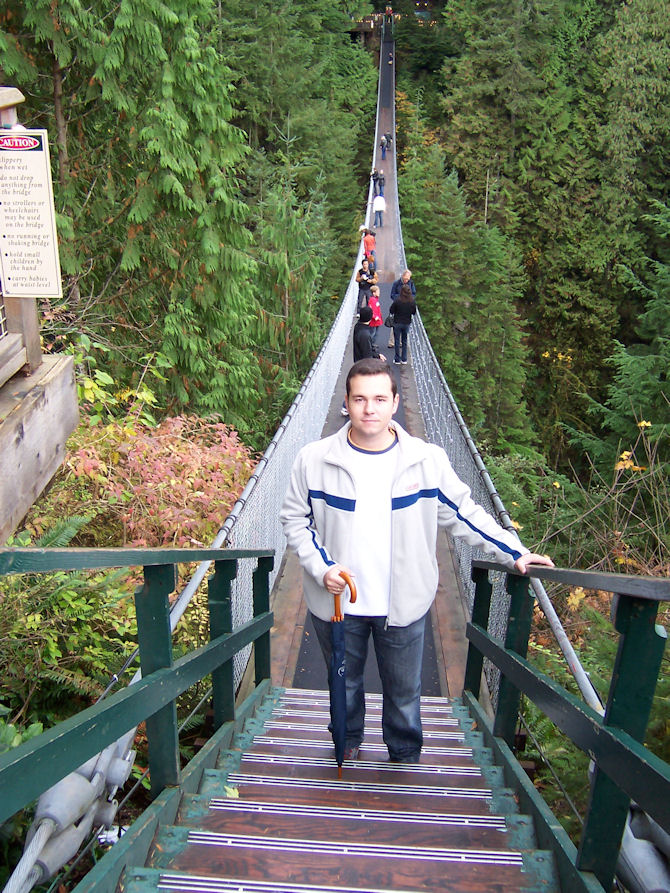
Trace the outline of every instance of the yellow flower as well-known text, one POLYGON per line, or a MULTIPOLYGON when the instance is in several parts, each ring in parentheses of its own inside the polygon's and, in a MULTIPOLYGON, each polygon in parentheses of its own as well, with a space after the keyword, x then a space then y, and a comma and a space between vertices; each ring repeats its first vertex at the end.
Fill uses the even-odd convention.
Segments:
POLYGON ((639 429, 643 430, 647 428, 651 427, 652 423, 648 421, 644 420, 641 420, 637 425, 639 429))
POLYGON ((553 487, 557 489, 560 489, 560 484, 558 481, 554 481, 552 484, 553 487))
POLYGON ((576 610, 585 596, 585 590, 581 587, 576 587, 570 594, 567 600, 568 605, 572 610, 576 610))
POLYGON ((512 520, 511 522, 513 526, 516 530, 522 530, 523 528, 523 526, 519 524, 519 522, 512 520))
POLYGON ((624 460, 624 461, 629 459, 633 452, 628 450, 623 452, 620 455, 620 459, 624 460))

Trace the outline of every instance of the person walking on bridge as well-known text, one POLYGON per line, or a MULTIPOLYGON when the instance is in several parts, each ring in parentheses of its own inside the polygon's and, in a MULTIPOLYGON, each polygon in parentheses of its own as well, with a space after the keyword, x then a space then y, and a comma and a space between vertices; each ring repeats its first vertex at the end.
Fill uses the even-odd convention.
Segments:
POLYGON ((416 298, 416 287, 414 282, 412 279, 412 273, 410 269, 405 269, 399 278, 394 281, 391 288, 390 296, 391 302, 399 298, 401 289, 404 284, 408 284, 411 288, 412 296, 416 298))
POLYGON ((408 283, 404 283, 401 288, 399 297, 392 302, 389 311, 393 316, 394 347, 395 351, 394 364, 407 364, 407 350, 408 334, 412 319, 417 311, 417 306, 408 283))
POLYGON ((373 227, 383 227, 383 213, 386 209, 386 203, 383 195, 377 195, 373 200, 372 208, 374 213, 374 220, 373 227))
POLYGON ((345 401, 350 420, 336 434, 304 446, 297 455, 280 515, 288 545, 297 555, 303 570, 303 591, 326 662, 330 661, 330 622, 334 594, 344 594, 343 570, 355 577, 358 596, 356 603, 345 603, 347 729, 345 759, 356 759, 364 736, 365 698, 363 674, 370 635, 373 639, 383 692, 382 736, 393 762, 418 762, 423 742, 420 714, 421 671, 426 618, 438 586, 437 539, 439 526, 490 554, 509 569, 525 574, 531 564, 554 565, 550 558, 531 553, 471 498, 469 488, 457 477, 443 448, 409 435, 393 418, 400 399, 391 367, 382 359, 364 359, 353 365, 347 376, 345 401))
POLYGON ((377 273, 370 270, 369 260, 365 257, 362 261, 361 266, 356 275, 356 281, 359 287, 357 310, 360 313, 361 308, 367 304, 371 286, 377 284, 378 278, 377 273))

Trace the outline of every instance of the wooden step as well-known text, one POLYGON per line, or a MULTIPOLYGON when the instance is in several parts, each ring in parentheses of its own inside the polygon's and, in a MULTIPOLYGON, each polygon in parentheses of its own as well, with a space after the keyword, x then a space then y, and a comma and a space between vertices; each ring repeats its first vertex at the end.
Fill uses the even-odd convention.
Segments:
POLYGON ((332 840, 356 842, 367 840, 391 845, 401 840, 404 845, 421 846, 435 845, 437 840, 448 838, 450 847, 530 850, 536 846, 531 818, 525 816, 465 815, 446 813, 403 812, 394 810, 321 807, 312 805, 278 804, 267 801, 245 801, 229 798, 216 798, 206 801, 198 797, 186 800, 180 809, 179 820, 180 825, 197 825, 200 829, 221 833, 254 834, 282 837, 299 837, 305 840, 332 840))
POLYGON ((262 799, 277 803, 288 802, 326 806, 351 806, 359 809, 372 808, 384 808, 392 803, 394 808, 408 812, 417 809, 426 812, 453 812, 482 815, 489 815, 492 811, 505 815, 518 812, 511 790, 503 789, 493 791, 489 789, 439 786, 432 787, 384 784, 366 784, 348 781, 345 772, 343 779, 321 780, 290 777, 263 777, 240 773, 223 773, 216 770, 206 770, 200 790, 206 796, 230 796, 246 800, 262 799), (421 798, 417 808, 417 797, 421 798))
POLYGON ((486 890, 507 888, 515 891, 538 890, 537 871, 552 863, 549 854, 539 851, 526 854, 511 851, 434 846, 414 847, 396 843, 392 845, 372 843, 368 840, 358 843, 335 841, 306 841, 296 838, 214 833, 207 831, 172 826, 161 831, 152 866, 172 872, 209 877, 247 878, 284 884, 287 891, 293 884, 335 886, 356 890, 374 888, 391 891, 425 890, 486 890))
MULTIPOLYGON (((329 735, 326 739, 288 739, 269 734, 254 736, 246 752, 256 754, 273 754, 279 759, 285 755, 310 756, 323 759, 334 758, 333 745, 329 735)), ((420 763, 455 766, 463 764, 490 765, 492 761, 491 751, 487 748, 474 748, 463 745, 444 746, 428 745, 423 748, 420 763)), ((386 746, 381 742, 373 742, 365 741, 361 747, 361 759, 380 760, 387 758, 388 754, 386 746)))

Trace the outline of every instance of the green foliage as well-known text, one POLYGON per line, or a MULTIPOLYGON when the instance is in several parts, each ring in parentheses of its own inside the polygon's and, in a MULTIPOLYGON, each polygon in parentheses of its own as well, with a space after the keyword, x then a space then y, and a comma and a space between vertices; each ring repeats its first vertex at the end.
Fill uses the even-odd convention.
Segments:
POLYGON ((589 0, 498 5, 486 0, 457 0, 442 16, 452 30, 452 45, 443 65, 441 112, 425 104, 449 162, 456 169, 469 206, 514 239, 523 256, 528 280, 517 302, 531 353, 526 392, 534 422, 552 463, 567 469, 568 461, 579 462, 562 427, 583 428, 588 397, 602 403, 610 374, 608 363, 616 337, 627 349, 644 302, 640 293, 631 292, 625 269, 639 269, 645 242, 655 255, 661 245, 647 217, 654 200, 664 200, 668 161, 660 151, 669 125, 660 110, 666 106, 669 45, 668 10, 655 0, 608 6, 589 0))
POLYGON ((487 440, 498 450, 528 443, 531 438, 523 395, 525 354, 514 304, 523 291, 525 279, 521 260, 513 242, 496 227, 490 227, 469 217, 464 192, 459 186, 455 172, 446 172, 444 155, 439 146, 430 144, 427 134, 419 128, 405 154, 406 158, 399 176, 399 192, 403 217, 403 232, 408 260, 417 280, 420 309, 437 356, 459 403, 467 407, 466 421, 478 440, 487 440))
MULTIPOLYGON (((269 366, 274 328, 257 325, 265 300, 257 261, 266 247, 255 210, 285 180, 288 164, 295 216, 313 224, 320 270, 310 283, 315 298, 341 291, 341 271, 349 265, 351 215, 367 173, 375 97, 375 72, 369 54, 349 40, 349 9, 320 0, 256 8, 252 13, 233 4, 170 0, 157 6, 149 0, 128 0, 119 7, 104 0, 85 8, 77 0, 37 1, 28 8, 12 0, 0 19, 0 64, 6 79, 32 86, 29 123, 50 128, 65 296, 62 302, 45 308, 44 347, 53 351, 70 350, 79 357, 80 389, 95 418, 121 417, 131 404, 147 422, 187 406, 190 412, 217 413, 261 446, 285 410, 287 389, 296 390, 316 343, 324 337, 335 308, 324 302, 305 332, 308 349, 269 366)), ((291 296, 297 306, 303 294, 291 296)))
POLYGON ((644 430, 649 441, 658 447, 657 460, 667 463, 670 459, 668 440, 670 428, 670 384, 668 373, 670 366, 670 254, 667 247, 667 239, 670 234, 670 208, 660 203, 654 203, 655 213, 644 218, 652 226, 661 247, 656 258, 646 257, 639 274, 628 268, 622 269, 622 277, 632 293, 638 296, 644 307, 636 326, 637 340, 627 346, 617 342, 611 361, 614 373, 604 404, 590 402, 590 415, 598 419, 598 436, 572 431, 574 440, 591 453, 598 468, 611 467, 622 448, 627 449, 638 440, 640 430, 644 430))
MULTIPOLYGON (((26 728, 19 730, 11 723, 7 723, 5 720, 0 718, 0 754, 19 746, 21 744, 42 733, 43 727, 41 723, 37 722, 31 724, 26 728)), ((0 704, 0 717, 7 716, 10 712, 10 708, 0 704)))
POLYGON ((113 423, 91 427, 85 419, 69 441, 66 459, 47 493, 35 505, 27 518, 27 529, 37 535, 50 528, 55 518, 70 510, 86 511, 92 520, 77 537, 77 544, 91 546, 179 546, 202 545, 212 541, 254 469, 250 450, 242 444, 236 432, 217 420, 183 416, 166 419, 154 428, 128 418, 125 424, 113 423))
MULTIPOLYGON (((21 736, 38 723, 47 726, 85 707, 99 695, 110 673, 136 632, 130 585, 123 571, 108 573, 67 573, 11 575, 0 578, 0 657, 3 667, 0 705, 8 709, 12 725, 19 725, 21 736)), ((66 545, 89 519, 73 517, 56 524, 46 535, 31 543, 27 534, 19 535, 8 545, 50 547, 66 545)))
MULTIPOLYGON (((524 698, 522 714, 540 745, 539 751, 533 745, 524 752, 524 758, 536 759, 540 764, 535 784, 577 844, 581 830, 580 822, 574 815, 560 787, 553 778, 554 773, 583 818, 588 804, 588 775, 589 757, 558 731, 533 703, 524 698)), ((577 586, 565 599, 559 599, 555 593, 552 599, 561 617, 562 623, 578 653, 580 659, 601 699, 606 701, 618 646, 618 637, 609 618, 611 593, 586 592, 577 586)), ((666 654, 660 671, 644 745, 666 762, 670 761, 670 679, 667 670, 670 659, 666 654)), ((573 694, 579 696, 564 659, 546 627, 543 623, 535 633, 529 647, 529 659, 540 670, 573 694)), ((670 614, 667 605, 660 608, 659 623, 667 625, 670 614)))

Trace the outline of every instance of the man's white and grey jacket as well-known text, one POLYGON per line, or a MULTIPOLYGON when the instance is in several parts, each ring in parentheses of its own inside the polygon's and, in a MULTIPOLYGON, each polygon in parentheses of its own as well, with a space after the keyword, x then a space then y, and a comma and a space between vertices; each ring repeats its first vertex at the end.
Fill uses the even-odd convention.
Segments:
MULTIPOLYGON (((392 556, 389 625, 406 626, 423 616, 432 604, 438 586, 438 570, 436 552, 438 526, 446 527, 452 535, 495 556, 497 560, 512 569, 516 559, 528 551, 513 534, 505 530, 481 507, 472 500, 469 488, 457 477, 443 448, 411 436, 398 423, 392 422, 398 436, 399 456, 392 488, 392 556)), ((302 447, 296 458, 280 516, 289 547, 296 553, 304 572, 304 594, 309 610, 325 621, 332 616, 333 600, 323 585, 323 576, 333 564, 346 565, 352 527, 351 520, 356 504, 356 494, 349 466, 351 448, 346 440, 350 425, 345 425, 338 433, 302 447)))

